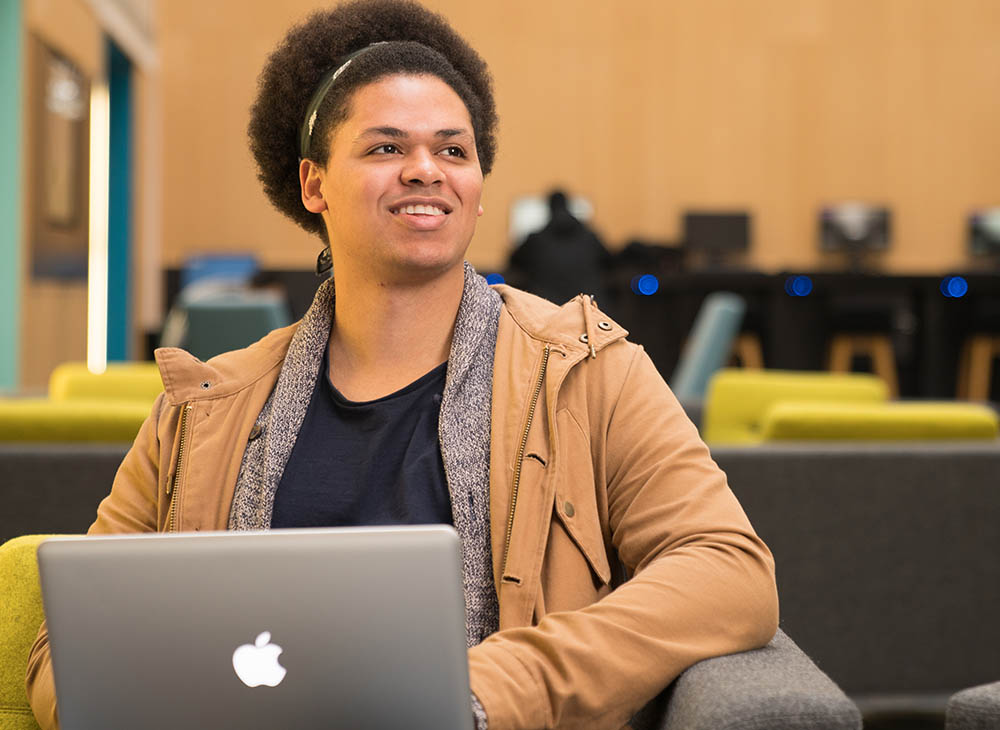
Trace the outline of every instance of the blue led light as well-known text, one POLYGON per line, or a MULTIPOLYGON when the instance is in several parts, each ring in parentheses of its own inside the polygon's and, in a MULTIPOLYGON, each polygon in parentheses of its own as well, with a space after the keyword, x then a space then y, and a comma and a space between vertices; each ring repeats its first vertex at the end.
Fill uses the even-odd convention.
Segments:
POLYGON ((809 276, 801 275, 796 275, 787 278, 784 285, 784 289, 789 296, 798 297, 804 297, 810 295, 813 289, 813 284, 809 276))
POLYGON ((969 290, 969 286, 967 280, 960 276, 949 276, 942 279, 939 288, 943 296, 950 298, 960 298, 965 296, 969 290))
POLYGON ((640 296, 648 296, 657 292, 659 287, 659 282, 657 276, 650 274, 634 275, 630 282, 630 288, 633 293, 640 296))
POLYGON ((967 281, 963 277, 957 276, 953 276, 948 285, 949 294, 954 298, 961 298, 968 292, 969 286, 967 281))
POLYGON ((487 284, 492 285, 505 283, 505 279, 501 274, 497 273, 490 273, 485 276, 487 284))
POLYGON ((651 274, 645 274, 637 278, 638 279, 635 286, 638 294, 648 296, 655 294, 659 288, 659 282, 657 277, 651 274))

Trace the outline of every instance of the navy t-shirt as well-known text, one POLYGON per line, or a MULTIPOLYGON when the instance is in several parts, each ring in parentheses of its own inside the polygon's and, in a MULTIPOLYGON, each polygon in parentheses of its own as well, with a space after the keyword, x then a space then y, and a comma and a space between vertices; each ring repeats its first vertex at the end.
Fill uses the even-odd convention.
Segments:
POLYGON ((271 524, 273 528, 452 523, 451 504, 438 442, 438 420, 447 367, 446 362, 399 391, 370 402, 352 402, 343 397, 330 382, 328 355, 324 355, 322 367, 308 409, 276 492, 271 524))

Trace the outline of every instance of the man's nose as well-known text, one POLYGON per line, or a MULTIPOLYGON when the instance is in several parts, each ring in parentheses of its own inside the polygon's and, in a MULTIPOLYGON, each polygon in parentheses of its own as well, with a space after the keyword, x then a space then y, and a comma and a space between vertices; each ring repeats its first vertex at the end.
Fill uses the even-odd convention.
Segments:
POLYGON ((436 158, 428 149, 419 147, 412 150, 406 157, 401 176, 404 183, 415 185, 429 185, 442 182, 443 174, 436 158))

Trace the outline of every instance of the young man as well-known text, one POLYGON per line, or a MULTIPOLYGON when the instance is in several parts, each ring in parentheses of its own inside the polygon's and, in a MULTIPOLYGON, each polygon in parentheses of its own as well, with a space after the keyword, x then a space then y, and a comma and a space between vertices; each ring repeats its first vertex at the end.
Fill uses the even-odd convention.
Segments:
MULTIPOLYGON (((315 15, 289 33, 263 72, 249 133, 265 189, 277 207, 328 243, 334 277, 322 285, 305 319, 246 348, 202 363, 178 349, 157 352, 165 388, 98 511, 91 533, 433 522, 452 523, 461 537, 473 711, 479 728, 618 728, 680 672, 700 659, 763 645, 777 630, 777 604, 771 556, 753 530, 698 435, 645 354, 583 294, 562 307, 506 287, 490 288, 463 260, 479 215, 483 178, 492 165, 496 119, 486 65, 441 18, 412 3, 378 0, 358 2, 315 15)), ((28 693, 43 728, 57 725, 45 627, 30 655, 28 693)))

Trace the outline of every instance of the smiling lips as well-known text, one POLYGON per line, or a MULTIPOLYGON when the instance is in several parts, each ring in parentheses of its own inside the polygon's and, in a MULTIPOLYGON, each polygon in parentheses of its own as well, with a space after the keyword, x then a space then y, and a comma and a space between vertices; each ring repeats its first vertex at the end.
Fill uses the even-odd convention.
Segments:
POLYGON ((440 216, 446 215, 447 211, 439 207, 433 205, 417 204, 412 204, 393 209, 393 213, 401 213, 421 215, 440 216))
POLYGON ((437 230, 445 225, 450 209, 441 204, 426 202, 412 202, 398 205, 390 208, 390 212, 399 220, 412 229, 422 231, 428 231, 437 230))

